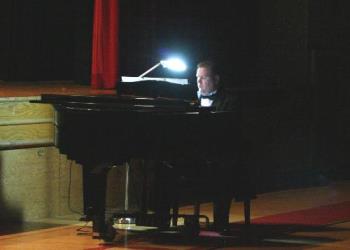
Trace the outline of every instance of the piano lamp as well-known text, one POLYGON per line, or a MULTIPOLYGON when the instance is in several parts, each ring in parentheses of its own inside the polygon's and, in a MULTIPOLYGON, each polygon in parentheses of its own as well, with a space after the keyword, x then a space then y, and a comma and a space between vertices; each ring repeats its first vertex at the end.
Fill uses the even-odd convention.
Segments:
POLYGON ((162 66, 171 70, 180 72, 186 70, 187 66, 186 65, 181 59, 177 58, 171 58, 166 60, 162 60, 137 77, 122 76, 121 79, 123 83, 128 82, 133 83, 131 82, 156 81, 160 81, 178 84, 185 85, 189 84, 187 79, 174 78, 144 77, 146 75, 155 69, 160 66, 162 66))
POLYGON ((165 68, 167 68, 171 70, 181 72, 181 71, 185 71, 187 67, 185 63, 183 61, 178 58, 170 58, 172 59, 162 60, 158 63, 150 68, 139 76, 141 78, 155 69, 161 65, 165 68))

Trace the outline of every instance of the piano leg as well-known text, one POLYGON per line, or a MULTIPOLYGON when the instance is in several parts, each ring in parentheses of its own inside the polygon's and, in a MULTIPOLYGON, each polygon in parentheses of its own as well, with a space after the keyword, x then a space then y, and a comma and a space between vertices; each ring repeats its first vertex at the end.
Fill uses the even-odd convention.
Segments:
POLYGON ((91 168, 90 168, 86 165, 85 164, 82 171, 83 173, 83 197, 84 213, 84 217, 81 219, 86 221, 90 221, 92 220, 93 212, 92 208, 94 203, 93 191, 94 175, 91 174, 91 168))
POLYGON ((92 220, 93 224, 93 237, 101 238, 106 230, 105 206, 106 200, 106 195, 107 173, 110 168, 106 167, 98 166, 98 167, 85 164, 83 170, 83 191, 84 203, 84 210, 87 220, 92 220))
POLYGON ((248 198, 244 200, 244 211, 245 225, 250 225, 250 207, 251 201, 250 203, 250 198, 248 198))
POLYGON ((167 229, 170 225, 170 209, 174 203, 175 193, 175 179, 173 166, 172 166, 166 162, 159 161, 156 164, 155 180, 156 200, 155 214, 159 218, 157 226, 162 229, 167 229))
POLYGON ((215 230, 222 232, 229 229, 229 215, 230 211, 231 201, 232 200, 231 195, 224 195, 222 194, 217 196, 214 200, 213 204, 214 226, 215 230))

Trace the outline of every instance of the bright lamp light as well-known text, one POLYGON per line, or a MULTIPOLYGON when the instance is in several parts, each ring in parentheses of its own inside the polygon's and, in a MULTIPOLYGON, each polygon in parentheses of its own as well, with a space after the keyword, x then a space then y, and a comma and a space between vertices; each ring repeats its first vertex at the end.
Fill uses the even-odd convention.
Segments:
POLYGON ((187 67, 185 63, 181 60, 177 58, 171 58, 173 59, 163 60, 160 62, 163 67, 168 68, 174 71, 178 71, 180 72, 185 71, 187 67))
POLYGON ((185 71, 187 68, 186 64, 181 59, 177 58, 169 58, 171 59, 163 60, 162 60, 158 63, 140 75, 139 77, 143 77, 147 74, 155 69, 161 65, 165 68, 167 68, 171 70, 181 72, 181 71, 185 71))

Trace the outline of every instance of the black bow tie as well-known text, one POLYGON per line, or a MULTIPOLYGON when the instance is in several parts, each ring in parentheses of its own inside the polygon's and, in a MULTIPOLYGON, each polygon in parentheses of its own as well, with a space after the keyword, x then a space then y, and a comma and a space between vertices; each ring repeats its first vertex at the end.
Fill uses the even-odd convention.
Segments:
POLYGON ((216 94, 211 94, 213 95, 206 95, 208 96, 202 95, 201 94, 200 99, 205 99, 214 100, 216 96, 216 94))

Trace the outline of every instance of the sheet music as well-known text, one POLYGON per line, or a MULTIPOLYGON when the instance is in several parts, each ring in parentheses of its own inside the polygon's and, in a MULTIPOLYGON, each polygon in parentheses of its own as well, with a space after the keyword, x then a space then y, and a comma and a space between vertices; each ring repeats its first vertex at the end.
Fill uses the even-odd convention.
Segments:
POLYGON ((133 82, 146 81, 150 80, 155 81, 163 81, 178 84, 182 85, 186 85, 189 84, 188 79, 174 78, 163 78, 145 77, 137 77, 121 76, 122 82, 133 82))

